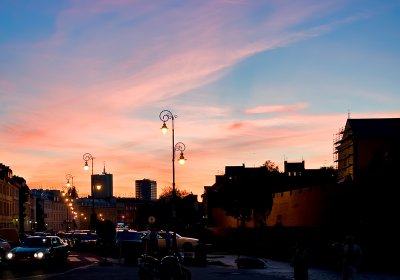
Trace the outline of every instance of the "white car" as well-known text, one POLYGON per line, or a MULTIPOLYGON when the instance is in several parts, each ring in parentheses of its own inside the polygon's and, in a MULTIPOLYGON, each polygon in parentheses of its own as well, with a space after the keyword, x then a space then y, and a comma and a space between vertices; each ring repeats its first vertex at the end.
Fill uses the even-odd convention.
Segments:
MULTIPOLYGON (((193 252, 195 249, 199 244, 199 240, 196 238, 185 237, 180 235, 176 232, 176 238, 178 251, 189 252, 193 252)), ((157 233, 158 247, 162 249, 166 249, 166 232, 164 231, 158 231, 157 233)), ((149 239, 150 232, 151 231, 147 232, 144 238, 149 239)), ((172 237, 174 233, 170 231, 171 239, 171 248, 172 246, 172 237)))

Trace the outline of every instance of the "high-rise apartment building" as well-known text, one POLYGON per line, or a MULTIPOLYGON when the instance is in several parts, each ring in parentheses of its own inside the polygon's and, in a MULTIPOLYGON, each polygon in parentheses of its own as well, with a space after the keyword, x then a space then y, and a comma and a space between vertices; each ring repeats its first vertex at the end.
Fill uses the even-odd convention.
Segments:
POLYGON ((157 198, 157 185, 156 181, 151 180, 147 179, 142 179, 144 180, 136 180, 135 183, 135 188, 136 198, 146 200, 156 200, 157 198))
POLYGON ((101 174, 96 174, 92 175, 91 179, 92 181, 92 186, 91 195, 95 198, 111 198, 113 195, 113 175, 106 172, 104 166, 103 173, 101 174))

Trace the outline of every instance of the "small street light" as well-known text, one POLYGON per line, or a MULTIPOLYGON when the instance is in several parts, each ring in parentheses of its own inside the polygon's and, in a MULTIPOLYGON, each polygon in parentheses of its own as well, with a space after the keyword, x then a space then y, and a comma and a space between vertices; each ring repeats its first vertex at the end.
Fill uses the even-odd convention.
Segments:
POLYGON ((95 229, 95 225, 97 218, 95 211, 95 207, 94 198, 95 191, 93 183, 93 163, 94 157, 89 153, 85 153, 83 156, 83 160, 85 161, 84 168, 85 171, 89 170, 88 160, 89 161, 91 161, 91 183, 92 201, 92 212, 90 221, 90 225, 91 229, 95 229))
POLYGON ((68 232, 70 228, 69 225, 69 209, 72 205, 72 202, 73 200, 71 196, 72 194, 72 188, 74 187, 73 180, 74 177, 70 174, 66 174, 65 179, 67 180, 66 184, 67 188, 67 191, 62 194, 65 197, 64 202, 65 202, 67 207, 66 218, 66 231, 68 232))
POLYGON ((179 151, 180 153, 180 155, 178 161, 181 165, 184 165, 186 161, 186 160, 183 154, 183 150, 184 152, 186 148, 184 143, 180 142, 178 142, 175 146, 175 151, 179 151))

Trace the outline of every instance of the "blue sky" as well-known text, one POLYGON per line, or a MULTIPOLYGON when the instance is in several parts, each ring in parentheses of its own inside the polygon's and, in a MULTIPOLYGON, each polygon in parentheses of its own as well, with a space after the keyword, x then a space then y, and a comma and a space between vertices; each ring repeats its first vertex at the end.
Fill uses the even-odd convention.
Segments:
POLYGON ((267 160, 272 160, 283 170, 284 159, 291 162, 305 160, 307 169, 333 165, 333 138, 349 117, 354 118, 400 117, 399 71, 400 57, 400 1, 243 1, 239 0, 203 1, 118 1, 0 1, 0 162, 12 168, 15 175, 24 177, 31 188, 64 188, 66 174, 73 174, 75 183, 81 195, 89 194, 91 177, 82 170, 84 152, 94 154, 94 173, 101 173, 105 164, 107 172, 114 174, 114 195, 133 196, 135 180, 147 178, 157 181, 159 191, 172 184, 172 137, 161 135, 159 113, 166 108, 175 114, 175 142, 185 142, 187 163, 176 168, 176 187, 201 195, 204 187, 214 183, 216 174, 222 174, 226 165, 260 166, 267 160))

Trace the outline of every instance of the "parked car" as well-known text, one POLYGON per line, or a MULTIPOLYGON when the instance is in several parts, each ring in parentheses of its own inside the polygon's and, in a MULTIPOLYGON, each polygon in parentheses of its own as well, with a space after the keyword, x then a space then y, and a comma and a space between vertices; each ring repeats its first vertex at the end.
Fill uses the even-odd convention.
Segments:
POLYGON ((0 237, 8 242, 12 249, 13 248, 21 245, 20 235, 17 229, 15 228, 1 228, 0 231, 0 237))
POLYGON ((69 255, 69 249, 68 245, 63 242, 60 237, 56 236, 30 236, 25 239, 21 246, 11 249, 6 255, 6 261, 10 264, 16 264, 21 262, 28 263, 46 263, 54 261, 58 262, 62 262, 66 261, 69 255))
POLYGON ((76 232, 72 233, 71 238, 72 242, 70 242, 71 247, 75 250, 84 251, 94 251, 97 245, 97 242, 99 238, 97 234, 96 233, 88 232, 76 232))
POLYGON ((64 233, 58 233, 57 236, 59 236, 64 242, 64 243, 68 244, 69 248, 72 249, 74 245, 74 241, 75 241, 73 237, 73 233, 71 232, 66 232, 64 233))
MULTIPOLYGON (((186 237, 179 235, 181 234, 176 233, 176 237, 177 247, 178 251, 189 252, 194 252, 195 248, 199 245, 199 240, 196 238, 186 237)), ((158 247, 161 249, 165 249, 166 247, 166 236, 167 232, 162 230, 157 232, 158 247)), ((144 238, 148 240, 150 237, 150 232, 146 232, 143 238, 144 238)), ((174 233, 170 231, 171 239, 174 233)), ((172 245, 172 238, 171 240, 171 247, 172 245)))
POLYGON ((3 261, 7 253, 11 250, 11 246, 8 241, 2 238, 0 238, 0 264, 3 261))

